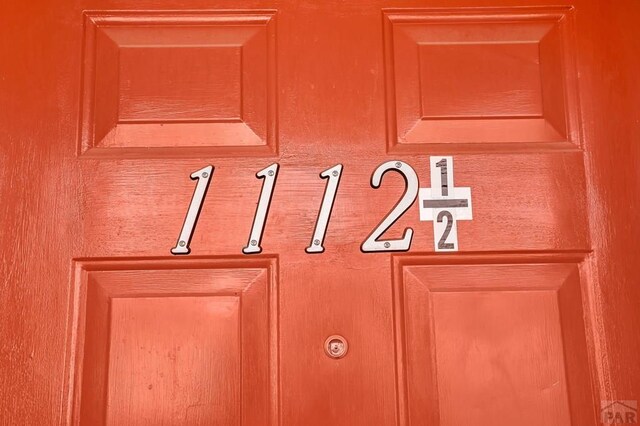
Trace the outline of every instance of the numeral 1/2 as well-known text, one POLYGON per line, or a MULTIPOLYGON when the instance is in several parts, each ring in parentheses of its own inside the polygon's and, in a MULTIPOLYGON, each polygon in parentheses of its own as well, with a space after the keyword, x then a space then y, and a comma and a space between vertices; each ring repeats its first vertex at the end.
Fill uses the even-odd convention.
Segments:
MULTIPOLYGON (((447 241, 448 238, 455 226, 455 220, 451 211, 443 210, 438 213, 436 220, 438 224, 443 223, 443 220, 446 220, 445 225, 440 238, 438 241, 436 249, 438 251, 450 251, 456 249, 455 244, 447 241)), ((445 197, 449 195, 447 158, 442 158, 441 160, 435 163, 436 167, 440 168, 441 190, 441 195, 445 197)), ((438 225, 434 225, 434 230, 442 227, 438 225)))
POLYGON ((340 180, 342 172, 343 166, 339 164, 320 173, 320 177, 324 179, 328 179, 324 195, 318 216, 314 233, 309 247, 304 250, 308 253, 321 253, 325 251, 323 245, 328 225, 340 180))
POLYGON ((256 254, 262 252, 261 241, 270 205, 279 168, 279 164, 275 163, 256 173, 256 177, 264 180, 248 242, 246 247, 242 251, 246 254, 256 254))
POLYGON ((210 165, 192 173, 190 177, 193 180, 197 179, 198 181, 183 224, 176 246, 170 250, 173 255, 189 254, 190 250, 189 246, 203 203, 207 191, 214 171, 214 167, 210 165))

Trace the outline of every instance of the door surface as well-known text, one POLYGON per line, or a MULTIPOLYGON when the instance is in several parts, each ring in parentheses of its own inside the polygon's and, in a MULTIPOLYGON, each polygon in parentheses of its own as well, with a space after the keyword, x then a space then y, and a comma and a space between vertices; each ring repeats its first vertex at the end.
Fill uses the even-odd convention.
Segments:
POLYGON ((639 67, 638 2, 538 2, 504 1, 368 2, 93 0, 4 4, 0 68, 2 271, 0 424, 165 425, 595 425, 601 422, 601 401, 640 399, 638 351, 638 226, 638 84, 632 71, 639 67), (443 236, 444 219, 424 216, 428 203, 420 196, 381 237, 381 251, 369 252, 361 246, 411 186, 409 167, 416 171, 419 188, 435 190, 434 175, 450 181, 438 191, 470 190, 465 212, 448 216, 456 246, 443 236), (314 234, 326 187, 338 183, 326 233, 314 234), (409 249, 390 251, 383 242, 402 238, 407 228, 414 230, 409 249), (192 234, 181 234, 193 197, 197 222, 192 234), (379 185, 371 182, 376 168, 391 161, 379 185))

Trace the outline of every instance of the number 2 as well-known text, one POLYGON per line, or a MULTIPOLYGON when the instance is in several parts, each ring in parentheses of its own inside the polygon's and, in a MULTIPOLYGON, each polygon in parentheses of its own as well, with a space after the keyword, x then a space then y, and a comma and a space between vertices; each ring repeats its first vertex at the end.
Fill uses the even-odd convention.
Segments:
POLYGON ((441 237, 438 242, 438 250, 451 250, 455 249, 455 243, 447 243, 446 241, 450 234, 454 223, 454 219, 452 214, 448 211, 444 210, 439 212, 437 218, 437 222, 441 223, 445 217, 447 219, 446 226, 441 237))
POLYGON ((413 228, 406 228, 402 239, 380 241, 379 239, 411 206, 414 202, 418 194, 419 185, 417 175, 414 169, 409 165, 401 161, 389 161, 380 165, 374 172, 371 178, 371 184, 373 188, 379 188, 384 174, 389 171, 395 171, 401 174, 405 181, 405 192, 400 200, 393 209, 373 231, 362 244, 361 248, 362 252, 408 251, 412 242, 413 228))

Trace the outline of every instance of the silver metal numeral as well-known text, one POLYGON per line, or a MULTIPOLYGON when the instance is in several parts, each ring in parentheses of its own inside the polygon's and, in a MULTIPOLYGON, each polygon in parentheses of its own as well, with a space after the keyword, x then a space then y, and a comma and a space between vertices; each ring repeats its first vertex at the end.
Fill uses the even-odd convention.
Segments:
POLYGON ((253 254, 260 253, 262 249, 260 245, 271 200, 279 168, 279 164, 275 163, 256 173, 256 177, 260 179, 264 178, 263 184, 256 211, 248 243, 246 247, 241 251, 246 254, 253 254))
POLYGON ((405 181, 405 191, 403 196, 393 209, 373 231, 363 243, 360 249, 364 252, 408 251, 410 247, 413 234, 413 228, 406 228, 402 239, 392 240, 378 240, 404 213, 414 202, 418 194, 418 190, 419 184, 417 175, 414 169, 409 165, 401 161, 389 161, 380 165, 374 172, 371 178, 371 184, 373 188, 379 188, 383 176, 386 172, 391 170, 399 172, 403 177, 405 181))
POLYGON ((197 179, 198 181, 181 230, 176 246, 170 250, 173 255, 190 254, 189 245, 194 231, 197 220, 201 210, 206 193, 214 171, 214 167, 210 165, 192 173, 190 177, 193 180, 197 179))
POLYGON ((323 244, 336 195, 340 180, 343 167, 340 163, 320 173, 320 177, 328 180, 316 223, 315 230, 309 247, 304 250, 308 253, 320 253, 324 252, 323 244))

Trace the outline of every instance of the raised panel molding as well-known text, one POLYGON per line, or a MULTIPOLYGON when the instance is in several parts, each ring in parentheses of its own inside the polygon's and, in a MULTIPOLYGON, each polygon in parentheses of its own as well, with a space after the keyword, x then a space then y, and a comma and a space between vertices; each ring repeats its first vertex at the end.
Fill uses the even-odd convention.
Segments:
POLYGON ((109 424, 218 424, 269 425, 278 423, 277 368, 278 299, 276 259, 197 259, 86 260, 76 261, 76 280, 73 322, 70 326, 70 351, 68 373, 69 402, 67 418, 74 424, 104 425, 109 424))
POLYGON ((275 11, 239 11, 165 12, 85 12, 85 30, 81 121, 79 153, 86 156, 149 157, 182 157, 196 155, 267 155, 277 152, 275 72, 275 11))
POLYGON ((461 424, 528 425, 595 425, 594 412, 584 412, 584 407, 593 406, 581 283, 581 264, 584 254, 559 254, 434 256, 411 255, 394 257, 394 293, 400 410, 400 425, 457 425, 461 424))
POLYGON ((383 11, 384 19, 387 131, 388 150, 411 153, 438 152, 478 152, 489 149, 506 151, 555 150, 577 150, 580 145, 577 81, 572 44, 572 7, 532 7, 528 8, 387 9, 383 11))

